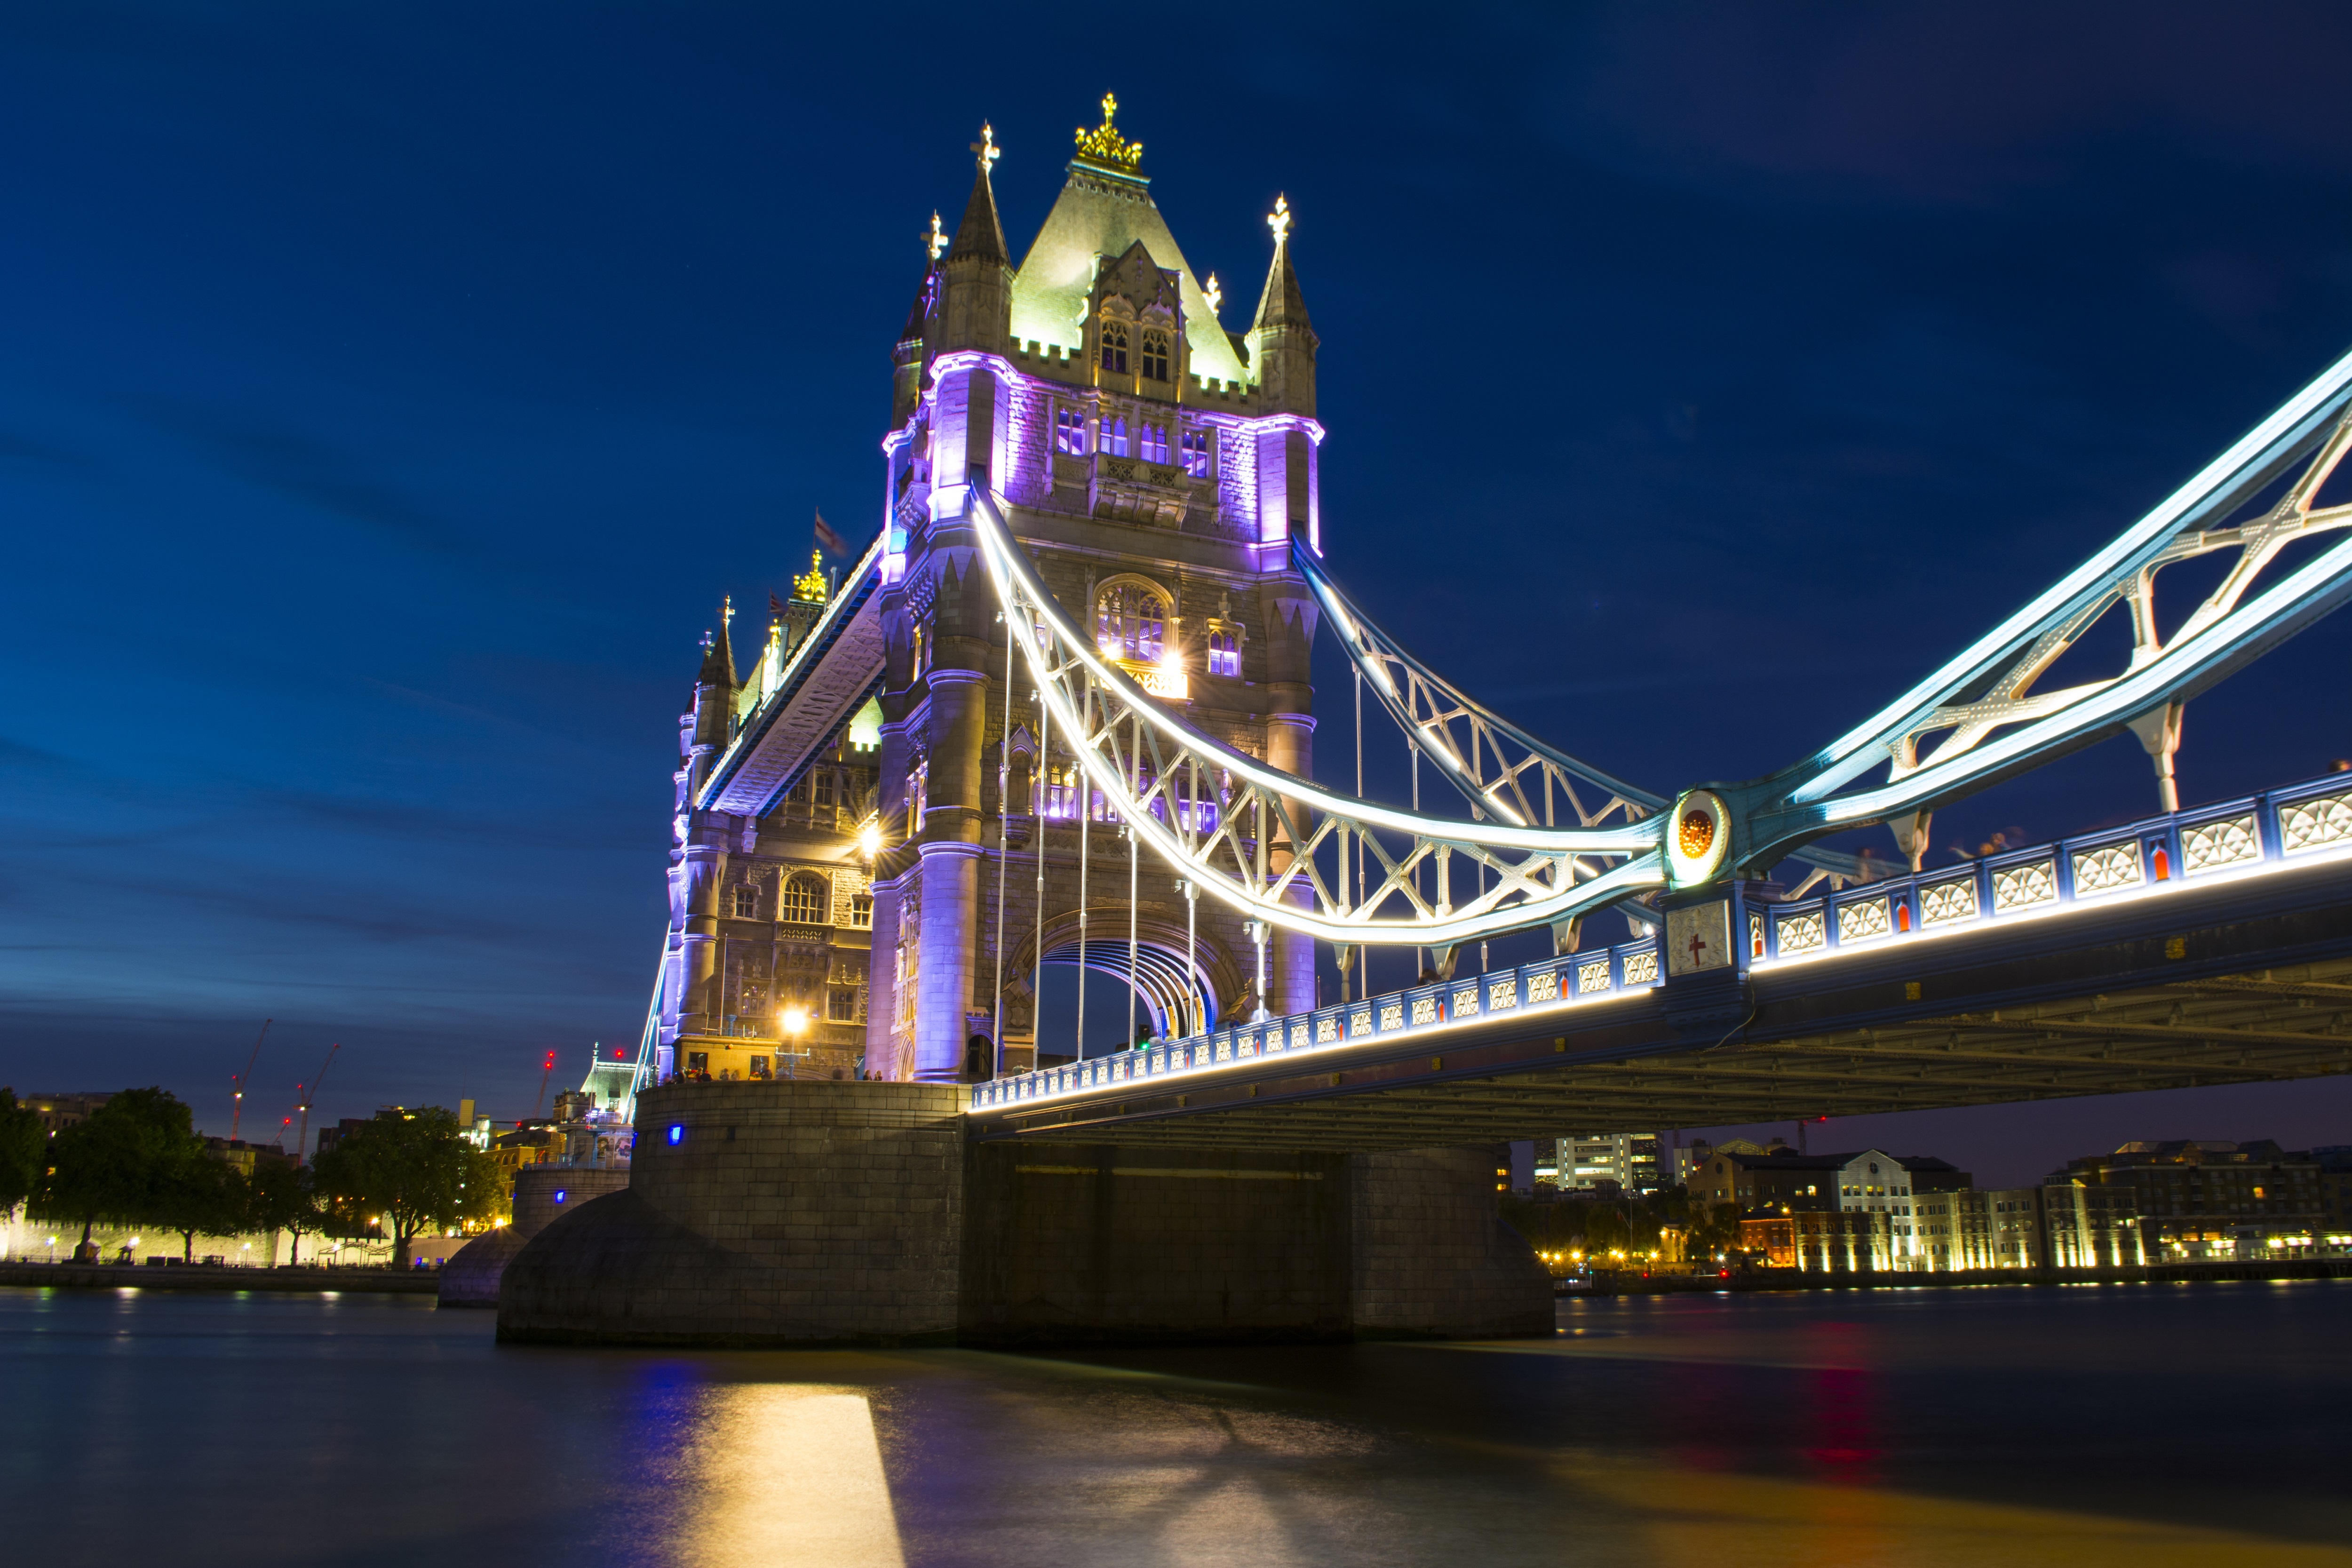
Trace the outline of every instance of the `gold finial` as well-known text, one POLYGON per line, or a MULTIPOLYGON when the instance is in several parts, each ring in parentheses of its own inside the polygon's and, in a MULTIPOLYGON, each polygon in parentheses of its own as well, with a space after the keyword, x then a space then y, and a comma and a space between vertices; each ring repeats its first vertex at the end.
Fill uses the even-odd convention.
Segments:
POLYGON ((1208 277, 1203 292, 1213 317, 1221 310, 1222 291, 1216 276, 1213 271, 1208 277))
POLYGON ((822 568, 822 552, 813 550, 811 568, 807 573, 793 580, 794 595, 797 600, 820 605, 827 602, 829 586, 828 581, 822 568))
POLYGON ((1106 93, 1102 100, 1104 115, 1102 125, 1091 132, 1080 127, 1076 133, 1078 155, 1090 161, 1131 172, 1139 166, 1143 149, 1141 142, 1129 142, 1115 128, 1113 123, 1117 104, 1115 94, 1106 93))
POLYGON ((1291 222, 1291 216, 1285 195, 1278 195, 1275 208, 1266 220, 1273 232, 1278 247, 1286 242, 1286 234, 1291 222))
POLYGON ((734 614, 731 604, 731 595, 723 596, 722 606, 722 623, 724 626, 731 627, 731 620, 734 614))
POLYGON ((990 174, 993 163, 1001 154, 1001 150, 994 144, 992 127, 984 121, 980 142, 970 144, 977 158, 979 169, 983 175, 990 174))
POLYGON ((942 229, 940 213, 935 210, 932 216, 929 231, 920 237, 927 247, 930 260, 936 263, 948 247, 949 240, 942 229))

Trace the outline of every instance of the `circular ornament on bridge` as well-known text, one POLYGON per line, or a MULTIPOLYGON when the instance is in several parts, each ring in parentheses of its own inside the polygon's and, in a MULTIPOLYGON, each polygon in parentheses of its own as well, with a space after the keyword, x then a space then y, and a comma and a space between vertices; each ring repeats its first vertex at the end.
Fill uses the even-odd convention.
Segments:
POLYGON ((1727 809, 1721 798, 1711 791, 1697 789, 1685 792, 1674 805, 1666 834, 1666 856, 1671 883, 1677 888, 1694 886, 1713 879, 1727 861, 1731 832, 1727 809))

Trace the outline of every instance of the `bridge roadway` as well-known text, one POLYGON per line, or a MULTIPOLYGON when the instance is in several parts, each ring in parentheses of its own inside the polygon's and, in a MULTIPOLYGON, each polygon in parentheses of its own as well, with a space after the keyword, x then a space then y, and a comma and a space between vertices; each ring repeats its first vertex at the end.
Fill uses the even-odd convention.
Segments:
POLYGON ((1147 1050, 980 1087, 966 1121, 971 1139, 1340 1151, 1423 1148, 1553 1135, 1565 1126, 1600 1131, 1732 1124, 2322 1076, 2352 1071, 2352 799, 2340 777, 2304 786, 1796 903, 1756 902, 1763 955, 1737 976, 1717 973, 1702 1006, 1689 1005, 1690 977, 1648 984, 1658 949, 1648 942, 1550 962, 1564 994, 1577 968, 1607 960, 1612 984, 1594 999, 1530 1006, 1528 970, 1462 979, 1370 1004, 1390 1031, 1353 1037, 1355 1005, 1285 1022, 1271 1055, 1265 1026, 1211 1037, 1199 1068, 1183 1042, 1155 1065, 1147 1050), (1486 986, 1509 989, 1509 1010, 1468 1017, 1443 1004, 1486 986), (1837 941, 1878 902, 1889 928, 1874 940, 1837 941), (1948 919, 1958 885, 1968 887, 1969 918, 1948 919), (2238 863, 2209 876, 2224 838, 2238 863), (1398 1016, 1415 1000, 1430 1022, 1417 1028, 1398 1016), (1309 1043, 1325 1016, 1338 1023, 1330 1044, 1309 1043), (2120 886, 2095 892, 2094 873, 2120 886))

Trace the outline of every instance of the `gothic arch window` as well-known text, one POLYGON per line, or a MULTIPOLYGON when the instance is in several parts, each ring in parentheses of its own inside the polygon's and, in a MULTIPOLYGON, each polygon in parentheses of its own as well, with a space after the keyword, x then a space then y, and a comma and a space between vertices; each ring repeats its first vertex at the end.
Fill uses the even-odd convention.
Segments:
POLYGON ((1210 436, 1207 430, 1183 431, 1179 437, 1184 472, 1194 479, 1207 479, 1210 471, 1210 436))
POLYGON ((1124 323, 1106 318, 1102 325, 1100 342, 1100 365, 1102 370, 1108 373, 1123 374, 1128 372, 1129 340, 1128 330, 1124 323))
POLYGON ((780 901, 780 917, 785 923, 812 924, 826 924, 824 904, 826 900, 823 884, 814 876, 802 874, 792 877, 782 887, 780 901))
POLYGON ((1166 426, 1147 425, 1139 428, 1140 445, 1139 456, 1147 462, 1165 464, 1170 460, 1166 426))
POLYGON ((1156 584, 1139 576, 1115 577, 1098 586, 1096 601, 1096 626, 1098 646, 1110 657, 1150 664, 1159 664, 1167 645, 1168 624, 1173 606, 1168 595, 1156 584))
POLYGON ((1111 416, 1103 420, 1101 426, 1101 450, 1108 456, 1124 458, 1130 456, 1129 430, 1123 416, 1111 416))
POLYGON ((1142 332, 1141 374, 1144 377, 1165 382, 1171 380, 1170 353, 1171 340, 1166 331, 1148 329, 1142 332))
POLYGON ((1240 628, 1223 622, 1212 622, 1208 639, 1208 672, 1213 675, 1233 677, 1240 676, 1240 628))
POLYGON ((1055 452, 1060 455, 1081 457, 1087 455, 1088 448, 1085 414, 1077 409, 1066 407, 1055 410, 1055 452))

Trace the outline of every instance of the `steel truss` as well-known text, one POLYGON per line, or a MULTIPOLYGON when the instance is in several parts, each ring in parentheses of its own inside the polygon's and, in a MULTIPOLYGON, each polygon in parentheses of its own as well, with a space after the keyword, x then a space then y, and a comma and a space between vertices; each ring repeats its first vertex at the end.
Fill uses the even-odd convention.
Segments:
POLYGON ((1334 793, 1273 768, 1202 732, 1157 701, 1070 622, 1015 542, 982 471, 974 470, 968 511, 1014 641, 1050 711, 1057 740, 1071 745, 1093 789, 1151 851, 1209 895, 1258 921, 1328 941, 1444 946, 1577 916, 1663 884, 1662 821, 1654 816, 1607 825, 1562 827, 1452 820, 1395 810, 1334 793), (1353 886, 1353 854, 1360 846, 1371 876, 1359 897, 1353 886))
POLYGON ((1742 821, 1733 857, 1744 868, 1766 867, 1808 837, 1876 822, 1916 820, 1937 805, 2022 773, 2128 727, 2141 732, 2170 797, 2170 751, 2179 742, 2180 705, 2352 598, 2352 538, 2280 574, 2268 571, 2290 544, 2352 524, 2352 506, 2315 507, 2318 493, 2352 446, 2352 355, 2346 355, 2129 530, 1898 700, 1816 754, 1753 784, 1720 787, 1742 821), (2122 671, 2042 692, 2035 684, 2105 616, 2120 608, 2129 615, 2133 650, 2122 671), (2220 552, 2236 554, 2221 582, 2167 638, 2159 633, 2155 586, 2165 567, 2220 552), (2260 516, 2231 521, 2301 463, 2300 474, 2260 516))

